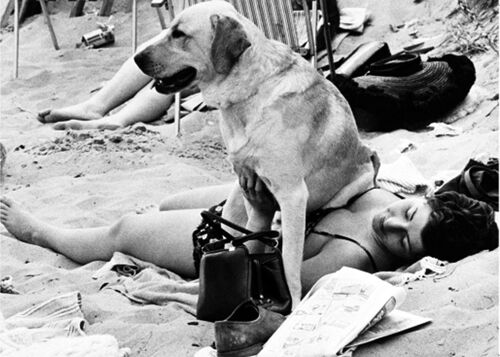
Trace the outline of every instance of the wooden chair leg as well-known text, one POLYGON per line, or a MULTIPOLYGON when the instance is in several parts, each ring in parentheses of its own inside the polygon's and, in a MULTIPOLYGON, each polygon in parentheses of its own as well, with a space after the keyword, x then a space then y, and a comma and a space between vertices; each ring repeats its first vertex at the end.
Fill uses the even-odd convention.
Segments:
POLYGON ((14 29, 15 39, 14 66, 13 77, 18 79, 18 73, 19 51, 19 2, 16 0, 14 2, 14 29))
POLYGON ((314 33, 312 28, 311 19, 309 8, 309 7, 306 0, 302 0, 302 5, 305 17, 305 23, 307 32, 307 36, 309 45, 309 54, 313 56, 313 48, 315 47, 314 38, 314 33))
MULTIPOLYGON (((312 27, 315 35, 317 33, 318 15, 317 1, 313 0, 312 3, 312 14, 313 12, 312 27)), ((317 68, 317 50, 316 41, 316 37, 314 34, 314 38, 313 40, 314 44, 313 51, 313 64, 314 68, 317 68)))
POLYGON ((167 0, 168 7, 170 19, 171 22, 175 16, 175 10, 173 6, 172 0, 167 0))
POLYGON ((127 13, 132 11, 133 3, 134 0, 127 0, 126 9, 125 7, 125 12, 127 12, 127 13))
MULTIPOLYGON (((174 96, 174 117, 175 133, 178 138, 182 135, 181 131, 180 112, 180 100, 181 102, 180 92, 176 92, 174 96)), ((172 3, 172 0, 167 0, 169 12, 170 22, 172 21, 175 16, 175 10, 172 3)))
MULTIPOLYGON (((25 22, 24 21, 34 9, 33 10, 34 5, 34 1, 30 0, 22 0, 20 8, 19 11, 19 22, 21 23, 25 22)), ((21 0, 17 0, 20 1, 21 1, 21 0)))
POLYGON ((132 0, 132 52, 135 53, 137 46, 137 0, 132 0))
POLYGON ((86 0, 77 0, 73 7, 72 8, 69 16, 70 18, 74 17, 78 17, 83 15, 83 11, 86 0))
POLYGON ((103 1, 99 14, 99 16, 110 16, 111 13, 114 0, 103 0, 103 1))
POLYGON ((0 28, 6 27, 7 26, 9 22, 9 18, 12 13, 14 9, 14 0, 8 0, 8 2, 4 5, 3 1, 2 4, 2 11, 0 23, 0 28))
POLYGON ((328 15, 328 9, 326 0, 320 0, 320 6, 323 16, 323 33, 326 44, 327 53, 329 65, 330 73, 330 78, 334 79, 335 70, 333 58, 333 52, 332 47, 331 40, 330 28, 332 25, 329 20, 328 15))
POLYGON ((174 96, 174 113, 175 133, 178 138, 182 135, 181 132, 180 111, 180 103, 181 101, 180 92, 176 92, 174 96))
POLYGON ((163 14, 161 8, 156 8, 156 10, 159 20, 162 31, 163 30, 167 28, 163 14))
POLYGON ((39 0, 40 4, 42 8, 42 11, 44 15, 51 37, 55 50, 59 50, 59 45, 58 45, 56 36, 53 28, 51 22, 50 18, 45 1, 46 0, 39 0))

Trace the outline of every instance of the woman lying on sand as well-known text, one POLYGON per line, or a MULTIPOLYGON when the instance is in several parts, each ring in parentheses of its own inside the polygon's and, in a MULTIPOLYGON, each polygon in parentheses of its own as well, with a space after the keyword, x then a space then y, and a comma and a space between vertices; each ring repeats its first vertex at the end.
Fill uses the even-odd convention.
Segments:
MULTIPOLYGON (((346 206, 330 211, 319 211, 309 216, 302 269, 302 285, 305 293, 322 276, 347 266, 370 272, 393 270, 412 263, 426 255, 449 261, 455 261, 483 250, 498 248, 498 227, 494 220, 494 211, 489 205, 454 192, 447 192, 427 198, 413 198, 403 199, 383 189, 374 188, 351 200, 346 206)), ((126 215, 111 225, 105 227, 72 229, 56 227, 35 218, 6 196, 0 199, 0 219, 9 232, 19 240, 51 249, 79 263, 83 264, 96 260, 109 260, 116 250, 168 269, 187 278, 195 278, 197 274, 193 260, 192 232, 200 224, 200 211, 214 202, 219 202, 227 197, 232 185, 225 185, 193 190, 169 197, 161 203, 159 211, 126 215)), ((272 197, 259 181, 255 188, 244 194, 258 212, 266 215, 270 211, 274 212, 275 206, 272 197)), ((266 225, 254 230, 267 230, 272 225, 270 221, 266 225)))

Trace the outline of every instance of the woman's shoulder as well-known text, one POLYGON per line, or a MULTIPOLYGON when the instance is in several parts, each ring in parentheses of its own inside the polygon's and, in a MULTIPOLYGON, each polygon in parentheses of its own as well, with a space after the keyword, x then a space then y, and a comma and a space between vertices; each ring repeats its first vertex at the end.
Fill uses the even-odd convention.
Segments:
POLYGON ((336 263, 342 266, 346 266, 370 272, 374 271, 373 259, 370 251, 355 239, 353 238, 341 235, 337 235, 334 239, 331 239, 324 244, 318 255, 322 255, 330 257, 335 257, 336 263))

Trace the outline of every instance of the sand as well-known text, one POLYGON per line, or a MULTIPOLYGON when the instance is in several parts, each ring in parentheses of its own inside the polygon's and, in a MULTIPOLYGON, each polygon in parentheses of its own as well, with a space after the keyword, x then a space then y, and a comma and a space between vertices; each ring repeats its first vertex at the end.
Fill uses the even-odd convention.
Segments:
MULTIPOLYGON (((131 52, 131 15, 117 5, 111 21, 115 26, 116 42, 113 46, 92 50, 77 47, 82 35, 96 28, 96 23, 109 20, 95 15, 100 2, 88 2, 85 17, 68 18, 70 3, 63 1, 49 2, 51 17, 61 49, 54 51, 42 16, 34 16, 24 23, 20 32, 20 56, 19 79, 12 79, 14 34, 4 30, 1 36, 1 121, 0 142, 6 147, 7 157, 1 176, 2 192, 16 200, 41 219, 68 227, 86 227, 110 224, 124 214, 157 205, 163 197, 182 190, 226 182, 233 178, 217 126, 218 112, 194 113, 192 120, 186 120, 181 138, 174 137, 172 125, 157 123, 110 131, 56 131, 34 119, 38 110, 72 104, 85 99, 111 77, 131 52)), ((6 317, 60 293, 77 290, 82 293, 84 314, 89 323, 85 331, 90 334, 106 333, 115 336, 121 346, 131 348, 133 356, 191 356, 201 347, 209 345, 213 342, 213 327, 210 323, 187 324, 196 320, 174 304, 162 307, 133 305, 123 296, 111 291, 101 291, 90 275, 104 263, 99 261, 81 267, 55 252, 16 241, 1 225, 0 230, 1 258, 1 276, 11 275, 19 295, 0 294, 1 313, 6 317)), ((498 250, 478 254, 452 265, 447 277, 409 283, 407 300, 401 309, 432 318, 434 323, 425 328, 360 348, 354 356, 495 356, 498 351, 498 250)), ((401 130, 390 133, 361 133, 364 140, 379 153, 383 163, 394 162, 409 145, 406 154, 427 179, 438 179, 457 173, 471 157, 481 154, 498 156, 498 54, 490 48, 483 52, 469 55, 476 67, 477 80, 468 97, 461 106, 444 118, 459 130, 459 135, 438 137, 430 129, 417 132, 401 130)), ((442 2, 437 0, 411 1, 340 1, 341 6, 367 6, 372 14, 372 22, 362 35, 346 37, 338 52, 347 53, 358 44, 373 39, 387 41, 394 52, 412 41, 411 33, 416 31, 419 38, 452 33, 459 18, 453 11, 457 6, 456 1, 442 2), (390 24, 399 28, 397 32, 390 31, 390 24)), ((142 43, 160 30, 159 22, 148 1, 139 1, 138 41, 142 43)), ((431 54, 437 55, 458 49, 455 41, 444 43, 431 54)), ((491 17, 497 33, 498 15, 492 13, 491 17)))

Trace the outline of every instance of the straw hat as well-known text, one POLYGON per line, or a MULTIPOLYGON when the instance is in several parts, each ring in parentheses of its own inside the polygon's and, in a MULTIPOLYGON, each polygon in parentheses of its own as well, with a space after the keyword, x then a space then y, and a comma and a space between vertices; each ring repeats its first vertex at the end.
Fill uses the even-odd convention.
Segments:
POLYGON ((466 56, 448 55, 438 58, 430 58, 424 62, 416 54, 400 54, 371 65, 368 74, 350 79, 339 75, 335 76, 333 82, 347 99, 352 108, 359 127, 364 130, 371 131, 389 131, 402 128, 415 130, 426 126, 453 108, 464 99, 475 81, 475 71, 473 63, 466 56))

